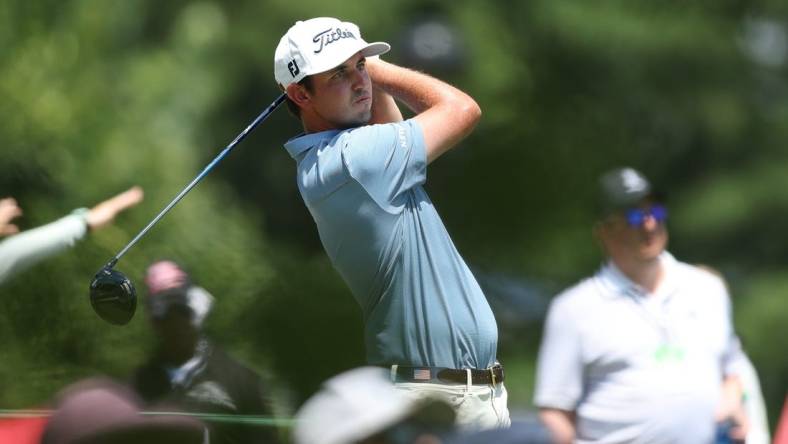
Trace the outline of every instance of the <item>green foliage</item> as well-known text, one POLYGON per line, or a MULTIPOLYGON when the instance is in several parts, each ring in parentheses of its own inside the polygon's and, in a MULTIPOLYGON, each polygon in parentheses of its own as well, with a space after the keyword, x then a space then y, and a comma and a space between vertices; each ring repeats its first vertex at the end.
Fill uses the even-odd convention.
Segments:
MULTIPOLYGON (((748 50, 754 25, 768 19, 785 30, 788 13, 783 1, 641 2, 572 0, 517 2, 491 1, 252 2, 170 1, 133 0, 124 2, 8 0, 0 10, 0 116, 0 194, 16 196, 25 211, 22 228, 35 227, 139 183, 146 191, 145 202, 67 253, 35 267, 2 287, 0 381, 20 381, 0 389, 0 407, 27 407, 47 401, 57 389, 82 376, 99 373, 125 377, 150 348, 151 336, 142 312, 124 329, 103 324, 88 307, 86 287, 94 272, 134 236, 233 137, 278 94, 271 72, 274 49, 282 33, 298 18, 338 14, 360 24, 368 40, 387 40, 395 45, 389 60, 406 60, 402 39, 406 28, 420 19, 439 18, 456 29, 464 63, 436 73, 475 96, 484 111, 483 120, 472 136, 430 168, 428 190, 460 250, 472 266, 505 273, 516 279, 548 282, 556 289, 590 273, 601 259, 591 236, 594 182, 601 171, 625 163, 642 169, 670 195, 672 250, 685 261, 708 263, 727 273, 734 290, 737 327, 759 370, 772 417, 776 414, 788 386, 782 326, 787 321, 785 267, 788 262, 788 239, 780 223, 788 218, 788 202, 781 192, 787 183, 788 91, 786 63, 761 63, 748 50)), ((208 328, 228 349, 285 386, 281 402, 288 414, 329 375, 364 362, 360 311, 321 251, 314 226, 294 187, 293 163, 280 144, 300 130, 298 122, 281 110, 262 126, 122 259, 118 267, 136 282, 143 302, 142 273, 151 261, 165 257, 181 261, 218 302, 208 328)), ((539 326, 525 322, 514 334, 502 334, 501 360, 513 363, 507 379, 513 408, 529 406, 539 326)))

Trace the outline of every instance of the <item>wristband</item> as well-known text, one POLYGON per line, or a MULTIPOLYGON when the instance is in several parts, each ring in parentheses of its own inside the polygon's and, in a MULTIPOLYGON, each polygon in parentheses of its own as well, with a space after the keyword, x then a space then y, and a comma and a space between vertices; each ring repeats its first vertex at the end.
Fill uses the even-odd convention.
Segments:
POLYGON ((90 227, 88 223, 88 214, 91 210, 89 208, 81 207, 83 208, 78 208, 73 210, 70 214, 71 215, 79 216, 82 219, 86 226, 86 228, 90 229, 90 227))

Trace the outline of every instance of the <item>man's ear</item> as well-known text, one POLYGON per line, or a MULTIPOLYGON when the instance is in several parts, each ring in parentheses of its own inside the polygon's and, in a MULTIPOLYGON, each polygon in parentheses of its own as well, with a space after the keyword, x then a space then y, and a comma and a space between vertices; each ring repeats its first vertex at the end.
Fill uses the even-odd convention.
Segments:
POLYGON ((311 102, 311 98, 307 90, 304 86, 297 83, 293 83, 287 86, 286 91, 289 99, 296 104, 301 108, 305 107, 311 102))

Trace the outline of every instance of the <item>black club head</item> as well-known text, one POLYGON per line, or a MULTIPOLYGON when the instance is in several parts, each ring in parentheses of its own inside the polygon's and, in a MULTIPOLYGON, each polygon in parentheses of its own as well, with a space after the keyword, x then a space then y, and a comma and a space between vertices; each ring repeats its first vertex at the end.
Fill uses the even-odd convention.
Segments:
POLYGON ((105 267, 98 271, 90 284, 90 302, 95 312, 104 320, 115 325, 125 325, 133 318, 136 308, 136 292, 133 283, 124 274, 109 267, 105 267))

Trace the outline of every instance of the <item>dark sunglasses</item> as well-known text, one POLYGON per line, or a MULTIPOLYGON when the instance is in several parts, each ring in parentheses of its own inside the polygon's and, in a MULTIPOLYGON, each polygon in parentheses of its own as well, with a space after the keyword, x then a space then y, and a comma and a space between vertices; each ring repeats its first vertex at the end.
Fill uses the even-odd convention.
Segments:
POLYGON ((647 208, 633 208, 625 210, 624 213, 625 218, 628 224, 633 227, 640 227, 649 216, 659 223, 663 223, 667 219, 668 213, 666 207, 659 205, 653 205, 647 208))

